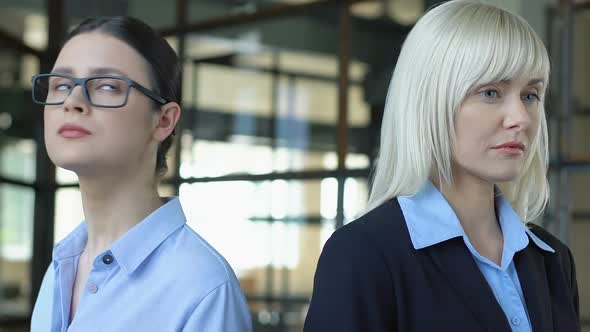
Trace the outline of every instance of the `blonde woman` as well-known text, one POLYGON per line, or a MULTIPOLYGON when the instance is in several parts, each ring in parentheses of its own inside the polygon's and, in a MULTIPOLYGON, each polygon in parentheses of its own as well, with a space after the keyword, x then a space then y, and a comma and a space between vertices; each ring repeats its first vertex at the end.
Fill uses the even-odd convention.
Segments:
POLYGON ((433 8, 418 21, 404 43, 390 84, 381 131, 381 145, 367 211, 362 217, 336 231, 325 245, 316 272, 312 299, 304 328, 305 332, 326 331, 353 332, 410 331, 580 331, 577 287, 574 263, 569 248, 541 228, 529 223, 541 215, 549 196, 546 174, 548 160, 547 129, 543 104, 549 77, 549 59, 542 41, 522 18, 499 8, 471 1, 451 1, 433 8))

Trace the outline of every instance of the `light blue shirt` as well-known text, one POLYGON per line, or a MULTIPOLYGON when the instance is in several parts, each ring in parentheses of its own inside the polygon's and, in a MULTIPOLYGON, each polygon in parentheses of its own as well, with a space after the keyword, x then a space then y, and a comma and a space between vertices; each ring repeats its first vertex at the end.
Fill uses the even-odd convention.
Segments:
POLYGON ((478 253, 470 242, 461 225, 454 211, 444 197, 432 183, 428 182, 418 193, 412 196, 402 196, 397 198, 402 210, 414 248, 418 250, 458 237, 462 237, 465 244, 471 253, 477 265, 484 276, 493 292, 496 299, 504 312, 513 331, 518 332, 531 332, 532 330, 523 293, 513 259, 514 254, 528 246, 530 237, 535 245, 546 251, 554 253, 554 250, 535 235, 523 224, 506 199, 498 192, 496 200, 496 209, 504 241, 501 264, 500 266, 478 253))
POLYGON ((31 324, 31 332, 90 332, 167 331, 248 332, 252 329, 249 311, 237 278, 225 259, 194 231, 188 226, 178 198, 173 198, 127 232, 104 252, 96 257, 72 323, 68 325, 73 285, 79 259, 87 240, 87 225, 85 221, 53 248, 53 261, 44 278, 33 312, 31 324))

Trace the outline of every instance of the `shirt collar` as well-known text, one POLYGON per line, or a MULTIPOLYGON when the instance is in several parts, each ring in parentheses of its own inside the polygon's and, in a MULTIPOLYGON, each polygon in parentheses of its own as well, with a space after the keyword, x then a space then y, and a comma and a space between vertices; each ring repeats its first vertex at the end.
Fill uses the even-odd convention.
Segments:
POLYGON ((84 250, 85 245, 87 241, 87 225, 84 220, 80 225, 75 228, 72 232, 54 246, 53 253, 53 258, 54 262, 59 260, 64 259, 78 255, 84 250))
MULTIPOLYGON (((187 222, 179 200, 176 196, 153 212, 143 220, 128 231, 111 245, 107 251, 111 252, 115 259, 124 271, 128 274, 133 273, 142 262, 163 242, 175 231, 187 222)), ((84 220, 76 229, 54 247, 53 256, 55 261, 66 258, 76 256, 82 252, 87 240, 87 225, 84 220)))
MULTIPOLYGON (((462 227, 454 211, 442 194, 431 182, 427 182, 417 194, 410 196, 399 196, 398 201, 403 213, 413 246, 417 250, 443 242, 456 237, 466 237, 462 227)), ((529 237, 541 249, 551 252, 555 252, 552 248, 527 229, 504 196, 498 189, 496 200, 497 209, 505 243, 515 252, 525 248, 529 242, 529 237)))

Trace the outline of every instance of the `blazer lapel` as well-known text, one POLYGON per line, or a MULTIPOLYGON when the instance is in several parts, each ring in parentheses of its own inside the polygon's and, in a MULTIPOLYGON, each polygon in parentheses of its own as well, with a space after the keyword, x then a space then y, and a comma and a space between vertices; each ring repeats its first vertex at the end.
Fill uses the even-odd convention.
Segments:
POLYGON ((455 238, 435 246, 423 249, 427 251, 439 269, 455 291, 464 301, 466 306, 480 323, 482 330, 493 332, 498 332, 503 331, 510 332, 511 329, 503 311, 494 296, 492 291, 461 238, 455 238))
POLYGON ((517 253, 514 258, 516 267, 523 292, 533 331, 538 332, 546 331, 548 332, 552 331, 553 323, 550 292, 548 286, 547 273, 545 269, 544 259, 543 255, 529 244, 526 248, 517 253))

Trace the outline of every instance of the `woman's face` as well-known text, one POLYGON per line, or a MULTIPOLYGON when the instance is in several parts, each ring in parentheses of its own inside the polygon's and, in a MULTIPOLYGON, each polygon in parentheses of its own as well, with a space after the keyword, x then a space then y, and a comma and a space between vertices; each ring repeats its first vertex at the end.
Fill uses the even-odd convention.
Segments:
MULTIPOLYGON (((76 86, 62 105, 46 106, 44 113, 45 135, 46 148, 51 159, 56 165, 73 171, 81 175, 89 175, 104 172, 115 172, 137 169, 146 164, 154 170, 157 146, 159 142, 153 137, 157 125, 159 114, 153 111, 153 101, 135 89, 131 87, 126 105, 119 108, 104 108, 92 106, 86 98, 80 86, 76 86)), ((124 42, 109 35, 91 32, 78 35, 67 42, 58 56, 52 72, 69 75, 77 78, 95 75, 113 75, 127 77, 152 90, 154 90, 149 78, 149 66, 143 57, 124 42)))
POLYGON ((459 109, 455 119, 456 139, 453 154, 454 159, 453 168, 454 177, 471 176, 493 184, 513 180, 521 173, 524 162, 529 153, 533 153, 530 148, 535 139, 539 124, 539 115, 540 99, 544 90, 540 79, 505 81, 480 87, 471 95, 467 96, 459 109))

